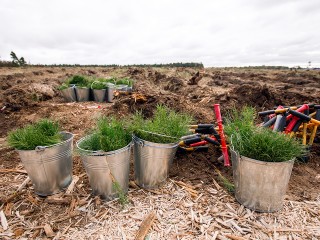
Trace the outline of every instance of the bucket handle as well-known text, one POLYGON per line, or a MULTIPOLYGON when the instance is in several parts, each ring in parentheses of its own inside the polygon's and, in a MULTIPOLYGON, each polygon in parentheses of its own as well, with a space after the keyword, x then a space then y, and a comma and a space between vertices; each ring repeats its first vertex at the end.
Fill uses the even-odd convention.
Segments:
POLYGON ((40 152, 44 151, 46 148, 46 146, 37 146, 35 149, 35 151, 40 152))
POLYGON ((137 142, 142 148, 144 146, 144 142, 140 140, 136 140, 136 144, 137 142))
POLYGON ((135 136, 134 134, 133 136, 133 138, 134 142, 133 140, 132 145, 137 144, 141 146, 142 147, 145 145, 143 141, 135 136))

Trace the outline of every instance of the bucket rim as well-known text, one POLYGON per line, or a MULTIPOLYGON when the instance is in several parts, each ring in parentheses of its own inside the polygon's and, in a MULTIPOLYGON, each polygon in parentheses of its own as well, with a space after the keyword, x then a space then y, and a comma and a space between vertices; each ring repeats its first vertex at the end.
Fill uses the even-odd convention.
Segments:
POLYGON ((147 146, 161 148, 174 148, 178 146, 179 144, 179 142, 169 143, 157 143, 148 141, 140 138, 134 134, 132 134, 132 138, 134 142, 141 142, 142 145, 147 146))
POLYGON ((237 151, 235 151, 241 159, 258 164, 265 165, 286 164, 290 164, 294 163, 294 162, 296 158, 291 159, 286 161, 278 162, 269 162, 255 159, 240 155, 237 151))
POLYGON ((106 88, 102 89, 94 89, 92 88, 90 89, 94 91, 92 92, 99 91, 106 91, 107 89, 106 88))
POLYGON ((89 89, 89 90, 91 89, 87 87, 83 87, 77 86, 75 84, 75 88, 78 89, 89 89))
POLYGON ((24 152, 37 151, 46 149, 62 145, 70 141, 74 138, 74 134, 71 133, 66 131, 62 131, 58 133, 68 136, 67 137, 67 139, 63 141, 52 145, 44 146, 38 146, 34 149, 30 150, 24 150, 14 149, 19 152, 24 152))
POLYGON ((75 86, 70 86, 64 89, 58 90, 62 92, 64 91, 67 91, 74 90, 75 86))
POLYGON ((78 150, 80 150, 82 154, 80 155, 97 156, 105 156, 112 155, 123 152, 130 148, 132 145, 132 141, 129 142, 129 144, 123 147, 122 148, 107 152, 102 151, 98 150, 99 151, 86 150, 80 147, 79 144, 87 138, 93 135, 91 134, 84 137, 83 137, 76 142, 76 146, 78 150))

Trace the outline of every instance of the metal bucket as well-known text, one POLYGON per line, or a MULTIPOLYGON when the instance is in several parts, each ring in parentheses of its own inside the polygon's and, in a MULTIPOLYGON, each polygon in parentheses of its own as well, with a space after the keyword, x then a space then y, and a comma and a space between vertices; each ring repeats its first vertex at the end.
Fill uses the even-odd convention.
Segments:
POLYGON ((107 200, 111 200, 119 196, 116 191, 113 187, 113 183, 112 176, 119 185, 124 193, 128 193, 129 173, 129 165, 130 159, 132 142, 125 147, 114 151, 107 152, 97 151, 90 151, 79 148, 79 144, 87 137, 84 137, 76 143, 78 149, 81 155, 81 159, 89 179, 90 185, 92 189, 94 195, 99 195, 103 198, 107 200))
POLYGON ((107 102, 113 102, 114 94, 115 89, 116 89, 114 84, 110 83, 107 83, 107 102))
POLYGON ((82 102, 89 101, 90 97, 90 88, 77 87, 75 88, 77 99, 78 102, 82 102))
POLYGON ((163 184, 166 180, 169 172, 169 170, 178 147, 178 143, 174 143, 166 144, 155 143, 143 140, 134 135, 133 134, 134 150, 134 163, 135 181, 140 187, 145 188, 156 188, 163 184))
POLYGON ((128 85, 122 84, 118 85, 116 85, 116 89, 120 91, 126 91, 126 90, 128 87, 128 85))
POLYGON ((77 100, 76 96, 75 87, 69 87, 69 88, 61 90, 61 93, 64 98, 67 102, 76 102, 77 100))
POLYGON ((128 86, 126 87, 125 87, 121 90, 128 92, 132 92, 133 88, 128 86))
POLYGON ((94 101, 99 102, 105 102, 106 100, 106 91, 108 90, 104 89, 93 89, 93 95, 94 101))
POLYGON ((49 146, 39 146, 34 150, 18 150, 19 155, 26 170, 34 186, 35 193, 41 196, 46 196, 54 194, 60 192, 70 184, 72 180, 72 168, 73 134, 66 132, 62 132, 64 142, 49 146))
POLYGON ((283 201, 288 185, 294 163, 294 159, 286 162, 267 162, 256 160, 239 155, 236 151, 231 150, 231 155, 235 187, 235 197, 239 203, 252 210, 259 212, 274 212, 280 210, 283 205, 283 201))

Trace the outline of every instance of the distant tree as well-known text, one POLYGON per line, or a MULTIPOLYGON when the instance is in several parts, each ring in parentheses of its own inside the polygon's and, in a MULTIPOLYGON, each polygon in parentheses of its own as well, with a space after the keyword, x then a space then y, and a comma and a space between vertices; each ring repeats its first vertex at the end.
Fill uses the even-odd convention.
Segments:
POLYGON ((16 66, 22 66, 26 65, 26 61, 25 61, 24 57, 22 57, 19 59, 16 54, 12 51, 11 51, 10 55, 12 59, 12 63, 16 66))
POLYGON ((308 68, 311 68, 311 61, 308 61, 308 68))

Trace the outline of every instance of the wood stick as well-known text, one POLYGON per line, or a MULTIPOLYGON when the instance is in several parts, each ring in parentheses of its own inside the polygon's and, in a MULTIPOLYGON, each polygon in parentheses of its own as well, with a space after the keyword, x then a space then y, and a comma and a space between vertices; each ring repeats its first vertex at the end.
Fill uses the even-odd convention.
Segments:
POLYGON ((285 228, 275 228, 277 229, 269 230, 269 232, 277 231, 275 232, 301 232, 305 231, 303 229, 299 229, 285 228))
POLYGON ((233 240, 247 240, 245 238, 233 235, 228 234, 226 235, 225 236, 233 240))
POLYGON ((3 211, 0 211, 0 221, 3 229, 5 232, 8 228, 9 227, 8 224, 6 217, 3 211))
POLYGON ((45 224, 45 226, 43 228, 47 237, 53 237, 55 235, 50 225, 49 224, 45 224))
POLYGON ((156 215, 154 211, 152 211, 152 212, 148 214, 146 218, 143 220, 137 233, 135 237, 135 240, 144 240, 148 232, 152 225, 156 215))
POLYGON ((74 188, 76 184, 79 180, 79 177, 75 175, 74 174, 73 178, 72 182, 71 182, 66 191, 66 194, 70 194, 72 193, 74 188))
POLYGON ((65 217, 55 220, 54 223, 59 223, 69 219, 77 216, 80 215, 80 212, 76 211, 74 212, 73 212, 69 215, 65 217))
POLYGON ((30 179, 28 176, 23 183, 18 187, 17 192, 19 192, 27 185, 30 180, 30 179))
POLYGON ((0 173, 21 173, 26 174, 28 173, 24 170, 18 169, 0 169, 0 173))
POLYGON ((55 204, 68 205, 71 203, 71 199, 69 198, 46 198, 44 202, 51 204, 55 204))

